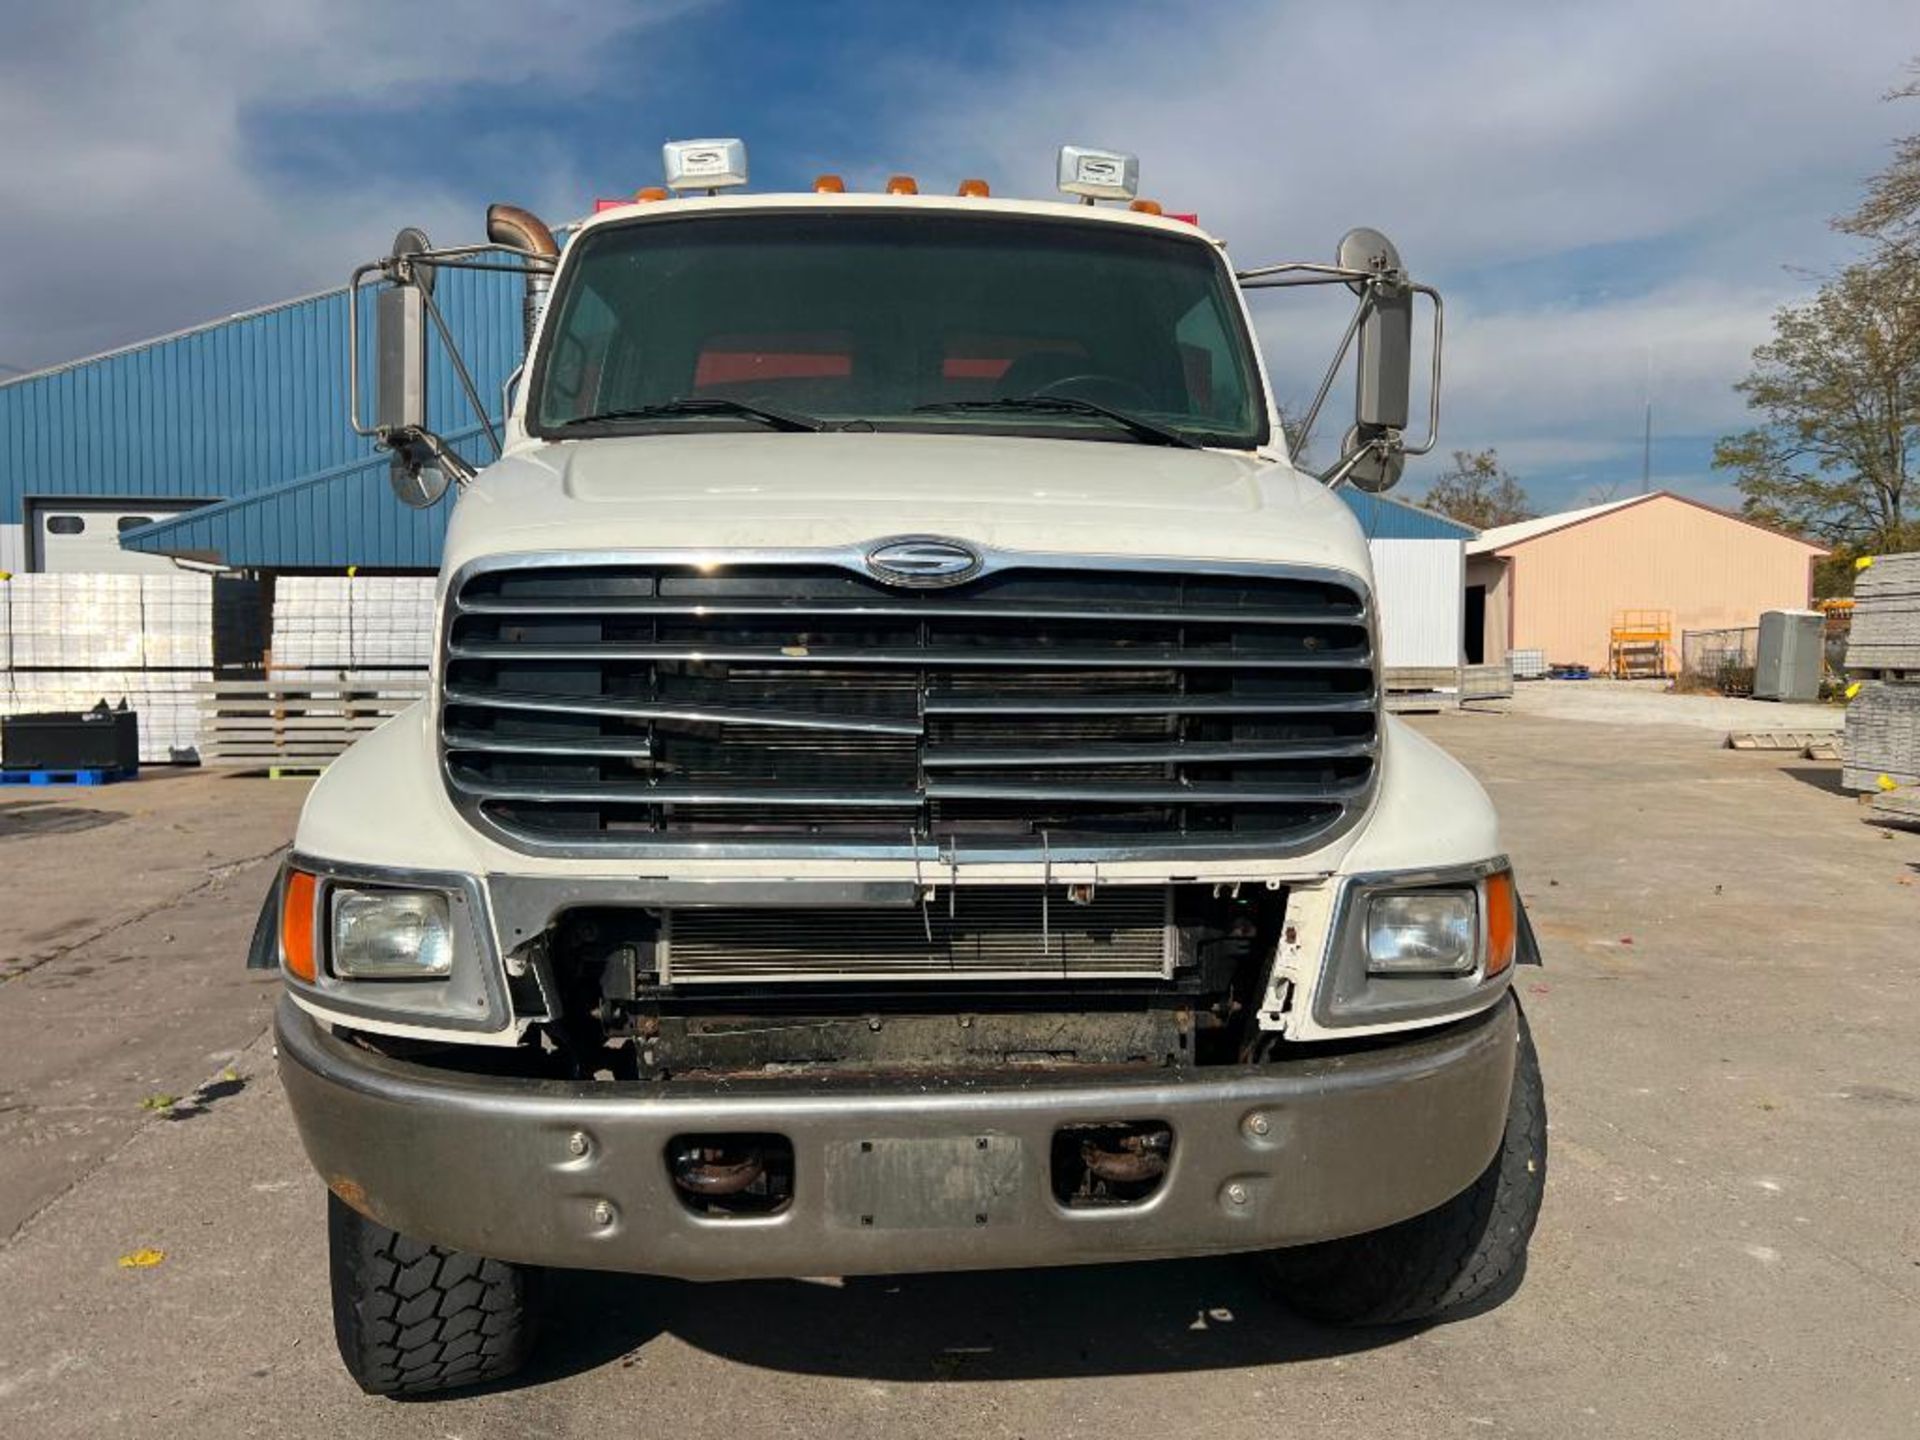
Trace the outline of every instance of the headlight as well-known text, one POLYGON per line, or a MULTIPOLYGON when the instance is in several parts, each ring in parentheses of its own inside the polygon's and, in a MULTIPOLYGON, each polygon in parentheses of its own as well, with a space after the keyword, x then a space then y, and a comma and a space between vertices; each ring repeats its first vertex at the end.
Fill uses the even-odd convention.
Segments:
POLYGON ((1465 1016, 1490 1003, 1508 986, 1519 946, 1520 911, 1511 871, 1503 858, 1443 869, 1373 873, 1350 880, 1342 890, 1329 939, 1325 967, 1313 1001, 1314 1021, 1325 1027, 1438 1023, 1465 1016))
POLYGON ((449 976, 452 969, 453 943, 447 896, 436 892, 335 888, 332 899, 332 968, 339 977, 361 979, 436 978, 449 976))
POLYGON ((1367 970, 1372 975, 1462 975, 1476 969, 1477 908, 1473 891, 1466 890, 1375 894, 1368 902, 1366 924, 1367 970))

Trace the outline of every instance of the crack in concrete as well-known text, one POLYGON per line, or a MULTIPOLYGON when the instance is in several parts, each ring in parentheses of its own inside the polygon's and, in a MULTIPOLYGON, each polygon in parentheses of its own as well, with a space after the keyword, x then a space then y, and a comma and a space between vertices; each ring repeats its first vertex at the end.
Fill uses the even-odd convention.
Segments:
POLYGON ((0 969, 0 985, 22 977, 52 962, 127 928, 178 907, 242 872, 279 855, 290 848, 290 842, 283 842, 264 852, 207 868, 204 879, 169 898, 51 950, 27 958, 0 969))
MULTIPOLYGON (((97 1157, 94 1163, 73 1175, 66 1184, 22 1217, 9 1233, 0 1237, 0 1254, 4 1253, 25 1236, 34 1223, 104 1168, 111 1164, 146 1132, 155 1126, 168 1123, 167 1117, 158 1113, 145 1113, 137 1116, 120 1139, 97 1157)), ((243 1045, 238 1048, 232 1063, 235 1067, 271 1034, 272 1025, 270 1019, 243 1045)), ((214 1082, 211 1078, 194 1087, 197 1091, 214 1082)))

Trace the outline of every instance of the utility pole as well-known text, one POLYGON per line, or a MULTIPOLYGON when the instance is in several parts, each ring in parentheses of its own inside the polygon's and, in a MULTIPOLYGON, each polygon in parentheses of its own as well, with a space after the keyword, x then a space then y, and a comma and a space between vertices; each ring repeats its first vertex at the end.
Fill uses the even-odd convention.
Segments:
POLYGON ((1651 494, 1651 444, 1652 422, 1651 381, 1652 368, 1651 359, 1652 354, 1650 345, 1646 352, 1646 364, 1644 394, 1643 463, 1641 495, 1651 494))

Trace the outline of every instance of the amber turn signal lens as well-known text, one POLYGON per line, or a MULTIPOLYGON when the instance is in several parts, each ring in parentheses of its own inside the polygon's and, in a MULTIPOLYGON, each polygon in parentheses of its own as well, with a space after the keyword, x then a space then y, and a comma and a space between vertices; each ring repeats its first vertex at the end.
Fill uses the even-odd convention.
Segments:
POLYGON ((281 925, 281 949, 284 966, 289 974, 310 984, 318 982, 315 949, 317 881, 314 875, 296 870, 289 872, 283 889, 281 925))
POLYGON ((1487 978, 1495 977, 1509 968, 1515 959, 1517 940, 1517 902, 1512 874, 1509 870, 1488 875, 1485 885, 1485 895, 1488 951, 1484 973, 1487 978))
POLYGON ((912 176, 904 175, 893 175, 888 180, 886 186, 886 193, 901 195, 918 195, 917 183, 912 176))

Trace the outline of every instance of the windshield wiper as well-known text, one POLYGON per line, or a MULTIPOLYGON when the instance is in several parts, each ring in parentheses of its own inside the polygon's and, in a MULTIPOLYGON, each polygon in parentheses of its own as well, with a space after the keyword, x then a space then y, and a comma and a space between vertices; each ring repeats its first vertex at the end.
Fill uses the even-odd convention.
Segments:
POLYGON ((706 414, 735 416, 759 421, 777 430, 818 432, 827 428, 823 421, 795 412, 729 397, 707 396, 703 397, 680 397, 645 405, 594 413, 560 422, 560 429, 583 428, 597 424, 672 418, 706 414))
POLYGON ((1123 428, 1137 438, 1147 443, 1193 448, 1205 448, 1197 442, 1171 429, 1128 413, 1077 397, 1040 395, 991 399, 936 402, 915 406, 916 411, 983 412, 1013 412, 1087 415, 1105 419, 1123 428))

